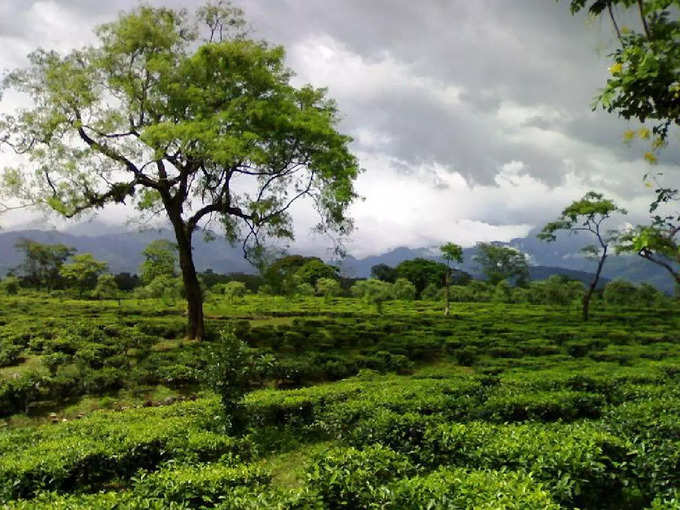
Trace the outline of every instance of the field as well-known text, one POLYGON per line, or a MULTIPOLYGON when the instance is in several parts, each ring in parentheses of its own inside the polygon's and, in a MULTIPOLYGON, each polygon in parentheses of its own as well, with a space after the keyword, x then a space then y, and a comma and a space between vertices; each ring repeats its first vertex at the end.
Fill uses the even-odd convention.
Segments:
POLYGON ((680 315, 677 308, 642 309, 596 308, 591 322, 582 324, 577 308, 485 303, 456 303, 445 318, 439 302, 386 302, 381 315, 360 300, 250 296, 234 302, 213 298, 206 306, 210 339, 200 343, 183 341, 183 304, 155 300, 67 301, 38 296, 2 297, 0 314, 0 504, 2 508, 110 509, 117 508, 447 509, 480 508, 680 509, 680 315), (276 360, 246 396, 247 426, 242 434, 225 434, 218 398, 204 387, 208 352, 222 330, 230 328, 251 346, 276 360))

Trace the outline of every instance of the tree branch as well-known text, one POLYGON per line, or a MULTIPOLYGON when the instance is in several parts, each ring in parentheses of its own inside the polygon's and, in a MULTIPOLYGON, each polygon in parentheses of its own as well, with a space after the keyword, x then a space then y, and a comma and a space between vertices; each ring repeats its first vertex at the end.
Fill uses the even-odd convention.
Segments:
POLYGON ((611 0, 607 0, 607 7, 609 15, 617 35, 618 40, 622 43, 622 40, 621 33, 615 18, 613 11, 612 4, 611 0))
POLYGON ((646 18, 645 17, 644 13, 643 0, 637 0, 638 7, 643 27, 648 40, 650 39, 650 33, 646 18))
POLYGON ((664 268, 671 274, 678 284, 680 284, 680 272, 674 270, 672 266, 662 260, 655 258, 652 252, 646 248, 642 248, 638 253, 638 255, 650 261, 651 262, 664 268))
MULTIPOLYGON (((123 156, 107 145, 96 141, 88 135, 81 125, 77 130, 82 140, 89 146, 104 155, 124 165, 129 171, 135 175, 135 182, 137 183, 160 191, 161 188, 157 182, 151 179, 140 171, 131 161, 123 156)), ((77 117, 80 121, 80 116, 78 113, 77 117)))

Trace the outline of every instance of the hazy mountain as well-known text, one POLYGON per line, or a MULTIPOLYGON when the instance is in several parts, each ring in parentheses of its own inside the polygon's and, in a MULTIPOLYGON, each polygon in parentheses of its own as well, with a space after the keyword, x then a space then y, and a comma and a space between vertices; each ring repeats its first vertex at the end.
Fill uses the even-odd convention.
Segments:
MULTIPOLYGON (((173 233, 167 230, 157 230, 117 233, 106 233, 99 235, 76 235, 71 233, 55 231, 27 230, 29 231, 13 231, 0 233, 0 275, 21 263, 22 255, 14 247, 15 243, 24 237, 38 242, 51 244, 60 243, 74 247, 80 252, 91 252, 97 259, 108 261, 111 272, 127 272, 136 273, 142 261, 142 250, 152 241, 158 239, 173 239, 173 233)), ((211 268, 217 272, 253 272, 254 268, 244 258, 240 246, 230 246, 223 238, 208 242, 200 235, 195 235, 194 240, 195 263, 199 271, 211 268)))
MULTIPOLYGON (((21 263, 21 254, 13 247, 19 239, 26 238, 43 243, 62 243, 74 247, 80 252, 91 252, 96 258, 109 262, 111 272, 136 272, 142 260, 142 251, 149 242, 158 239, 174 239, 170 230, 123 231, 118 227, 94 221, 73 226, 66 231, 47 230, 28 230, 0 232, 0 275, 21 263)), ((595 266, 594 262, 583 257, 578 251, 590 241, 586 236, 561 236, 553 244, 537 240, 534 231, 526 237, 514 239, 504 244, 517 248, 528 255, 532 264, 531 273, 533 279, 542 279, 554 274, 564 274, 587 282, 595 266)), ((199 271, 210 268, 217 272, 255 272, 253 266, 244 259, 240 246, 232 246, 221 238, 208 242, 200 234, 195 236, 194 246, 195 262, 199 271)), ((609 279, 622 278, 635 282, 648 282, 667 292, 672 292, 674 286, 672 280, 664 270, 636 256, 610 256, 605 266, 603 277, 609 279)), ((372 266, 382 263, 394 266, 404 260, 420 257, 438 259, 438 251, 436 247, 414 249, 405 247, 400 247, 383 254, 359 259, 349 256, 339 263, 345 275, 353 277, 368 277, 372 266)), ((475 248, 466 248, 464 252, 464 262, 460 268, 479 278, 479 271, 474 262, 475 248)))

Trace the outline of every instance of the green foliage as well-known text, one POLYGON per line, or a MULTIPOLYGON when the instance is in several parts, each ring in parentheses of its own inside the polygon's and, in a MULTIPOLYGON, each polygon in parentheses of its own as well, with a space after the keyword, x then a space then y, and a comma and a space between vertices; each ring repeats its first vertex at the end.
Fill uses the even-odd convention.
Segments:
POLYGON ((102 274, 98 276, 96 285, 92 293, 92 297, 99 299, 115 299, 120 296, 120 292, 114 276, 110 274, 102 274))
POLYGON ((476 245, 477 253, 474 257, 475 262, 477 263, 491 285, 496 285, 503 280, 508 280, 520 286, 525 284, 528 279, 528 267, 526 256, 522 253, 512 248, 502 246, 498 244, 490 243, 479 243, 476 245))
POLYGON ((85 290, 93 289, 98 284, 98 277, 108 269, 108 263, 96 260, 92 254, 88 253, 72 255, 72 262, 67 264, 63 264, 59 271, 61 277, 65 279, 67 283, 74 285, 79 291, 81 296, 85 290))
POLYGON ((75 253, 75 249, 62 244, 56 244, 52 245, 39 243, 28 239, 20 239, 15 245, 16 249, 24 253, 24 260, 22 264, 17 267, 17 271, 28 285, 38 288, 46 288, 48 291, 57 287, 60 283, 60 270, 65 261, 75 253))
POLYGON ((309 297, 314 296, 316 293, 314 288, 311 284, 307 283, 303 283, 299 285, 298 285, 295 290, 295 294, 302 296, 309 297))
POLYGON ((228 299, 231 301, 241 299, 245 296, 247 292, 247 288, 244 282, 237 281, 231 281, 231 282, 216 285, 213 289, 213 291, 219 294, 223 294, 228 299))
MULTIPOLYGON (((145 215, 162 214, 173 225, 188 304, 188 334, 191 339, 204 336, 203 304, 192 255, 192 234, 215 216, 231 242, 241 237, 248 252, 257 251, 262 238, 293 238, 291 206, 297 199, 312 198, 320 217, 317 230, 348 234, 353 225, 346 212, 357 196, 353 184, 359 172, 357 160, 349 151, 350 138, 337 131, 339 115, 335 102, 326 97, 326 91, 308 85, 297 88, 291 84, 292 72, 285 67, 284 50, 230 31, 243 25, 240 9, 206 7, 189 16, 188 11, 142 5, 95 29, 97 40, 93 45, 61 55, 55 51, 38 50, 30 54, 28 67, 10 72, 1 89, 26 94, 31 106, 0 117, 0 138, 15 150, 27 154, 34 171, 23 174, 15 168, 5 171, 3 193, 27 202, 43 204, 68 218, 113 203, 132 203, 145 215)), ((143 280, 148 284, 161 275, 143 270, 143 280)))
POLYGON ((405 456, 377 444, 362 451, 351 448, 345 448, 328 451, 316 459, 309 474, 309 482, 321 494, 327 509, 354 508, 368 508, 374 505, 378 507, 390 500, 386 485, 394 480, 418 473, 416 469, 405 456))
POLYGON ((495 286, 492 298, 493 302, 506 303, 510 303, 512 300, 512 288, 510 284, 505 280, 500 280, 495 286))
POLYGON ((528 476, 522 473, 494 471, 472 471, 461 469, 441 468, 429 474, 401 480, 393 486, 392 507, 407 510, 416 510, 424 508, 441 510, 453 508, 465 509, 469 508, 490 510, 502 508, 507 510, 534 509, 556 510, 562 508, 552 500, 549 494, 528 476))
MULTIPOLYGON (((482 302, 452 304, 453 320, 442 317, 438 302, 390 300, 378 317, 363 300, 247 296, 236 302, 208 301, 210 330, 233 328, 238 337, 210 335, 202 342, 183 341, 183 321, 176 308, 157 300, 65 301, 27 294, 3 298, 0 310, 0 366, 3 352, 8 359, 0 370, 0 409, 8 424, 0 429, 0 498, 8 508, 311 508, 491 508, 643 508, 671 503, 680 484, 678 437, 680 433, 678 330, 680 319, 674 308, 632 308, 623 313, 612 305, 597 311, 597 320, 581 324, 567 308, 482 302), (225 434, 221 391, 242 414, 238 436, 225 434), (211 370, 219 376, 220 385, 208 385, 201 376, 211 370), (148 397, 149 384, 164 396, 148 397), (90 403, 115 409, 95 412, 90 403)), ((463 289, 489 293, 488 285, 476 281, 463 289)), ((571 284, 555 277, 550 283, 558 289, 571 284)))
POLYGON ((242 431, 246 418, 245 411, 242 402, 244 396, 257 382, 272 363, 271 357, 258 355, 236 336, 233 331, 225 330, 220 333, 220 337, 216 344, 210 349, 205 376, 206 383, 220 396, 227 428, 237 432, 242 431))
POLYGON ((161 298, 165 300, 169 300, 173 302, 183 294, 183 281, 179 278, 168 275, 159 275, 148 284, 146 286, 137 288, 135 291, 136 296, 143 299, 156 298, 161 298))
MULTIPOLYGON (((665 141, 670 125, 679 123, 680 113, 677 104, 680 76, 676 63, 680 58, 680 51, 677 43, 680 38, 680 28, 676 8, 678 3, 674 0, 669 1, 647 1, 639 12, 642 27, 633 31, 627 27, 623 30, 617 28, 620 46, 610 55, 615 63, 610 68, 610 75, 596 102, 609 112, 614 112, 626 119, 637 119, 644 122, 648 119, 656 122, 652 131, 661 141, 665 141)), ((573 13, 585 8, 595 15, 601 15, 608 4, 600 0, 593 0, 589 7, 587 0, 571 0, 571 9, 573 13)), ((620 4, 627 7, 634 3, 628 0, 614 0, 612 5, 620 4)), ((649 131, 641 137, 649 138, 649 131)))
POLYGON ((440 263, 432 260, 421 258, 407 260, 402 262, 395 267, 398 277, 407 279, 415 286, 417 298, 422 292, 428 284, 435 284, 441 287, 444 282, 444 277, 448 269, 446 265, 440 263))
POLYGON ((401 300, 411 301, 415 299, 416 295, 416 289, 415 285, 408 280, 404 278, 397 278, 393 284, 391 289, 392 295, 392 299, 401 300))
POLYGON ((169 503, 173 502, 186 504, 190 508, 201 508, 217 506, 223 500, 227 498, 227 494, 237 487, 256 487, 268 484, 270 476, 262 467, 245 465, 233 467, 219 464, 214 464, 165 469, 149 474, 144 473, 136 478, 133 491, 137 495, 150 499, 158 499, 169 503))
POLYGON ((306 262, 295 272, 294 277, 295 280, 301 283, 308 283, 313 286, 317 287, 317 284, 320 279, 334 280, 338 280, 338 268, 326 264, 318 258, 311 258, 306 262))
POLYGON ((371 271, 370 273, 371 277, 376 279, 390 283, 394 283, 398 277, 397 270, 389 265, 381 263, 371 267, 371 271))
POLYGON ((369 279, 367 280, 359 280, 352 286, 351 291, 353 296, 362 298, 365 301, 374 305, 378 313, 382 313, 383 307, 383 303, 392 298, 392 284, 376 279, 369 279))
POLYGON ((5 294, 10 295, 15 295, 19 292, 20 286, 20 282, 18 278, 11 275, 6 277, 0 282, 0 286, 5 294))
POLYGON ((607 305, 620 306, 633 306, 637 304, 637 287, 632 283, 622 280, 615 280, 610 282, 605 286, 603 294, 604 300, 607 305))
MULTIPOLYGON (((670 127, 680 122, 680 110, 678 99, 680 95, 680 72, 676 64, 680 56, 680 25, 677 0, 645 1, 639 0, 635 5, 640 22, 637 28, 619 26, 617 6, 630 7, 634 3, 629 0, 602 1, 570 0, 572 14, 586 8, 592 15, 600 16, 605 12, 617 34, 618 45, 609 56, 613 61, 607 81, 594 102, 593 108, 599 106, 628 120, 635 119, 643 124, 637 131, 629 130, 624 133, 624 140, 631 141, 636 137, 649 143, 651 149, 644 154, 644 159, 652 165, 658 161, 657 152, 668 143, 670 127), (653 123, 652 130, 645 126, 647 122, 653 123)), ((676 201, 680 198, 678 189, 659 184, 655 190, 656 198, 650 205, 650 224, 638 226, 624 234, 619 250, 633 252, 668 271, 676 281, 680 283, 680 273, 676 264, 680 262, 680 253, 678 242, 680 216, 676 212, 665 216, 659 213, 659 207, 676 201)), ((646 174, 644 178, 651 187, 650 175, 646 174)))
POLYGON ((263 273, 263 278, 266 283, 272 290, 271 294, 290 294, 294 292, 298 284, 303 283, 308 283, 314 287, 316 280, 320 277, 337 277, 337 270, 334 268, 325 264, 318 257, 306 257, 299 255, 288 255, 277 259, 267 266, 263 273), (298 271, 302 271, 299 277, 298 276, 298 271), (306 267, 304 271, 301 270, 306 267))
POLYGON ((575 302, 581 302, 585 291, 583 284, 578 281, 572 281, 566 280, 558 275, 554 275, 545 280, 531 282, 528 287, 528 293, 527 298, 529 303, 563 306, 569 305, 575 302))
POLYGON ((81 421, 63 424, 56 428, 52 425, 43 426, 2 452, 0 459, 0 497, 6 500, 21 497, 29 497, 40 490, 68 490, 74 483, 90 487, 97 487, 115 477, 131 478, 139 469, 154 469, 164 460, 179 459, 198 461, 213 461, 226 454, 247 454, 249 446, 246 440, 237 440, 206 431, 204 413, 217 412, 214 402, 180 404, 175 407, 127 411, 121 418, 114 413, 97 413, 81 421))
POLYGON ((602 229, 604 224, 614 213, 627 214, 625 210, 618 207, 612 200, 604 198, 602 194, 591 191, 586 193, 582 199, 573 202, 563 210, 559 219, 544 226, 542 230, 538 235, 539 240, 556 241, 556 232, 563 230, 571 233, 586 232, 594 236, 598 244, 587 246, 582 250, 587 257, 598 261, 597 268, 590 285, 583 298, 583 319, 588 321, 590 299, 597 285, 607 254, 609 244, 617 239, 618 234, 614 232, 605 233, 602 229))
POLYGON ((339 283, 336 279, 323 277, 317 280, 316 285, 316 293, 327 298, 341 296, 342 290, 339 283))
POLYGON ((144 259, 139 269, 142 282, 147 285, 151 284, 158 277, 173 278, 177 276, 177 245, 165 239, 160 239, 151 242, 144 250, 142 254, 144 259))
POLYGON ((440 250, 442 254, 442 258, 447 261, 448 264, 457 263, 463 263, 463 252, 462 247, 454 243, 450 242, 441 246, 440 250))

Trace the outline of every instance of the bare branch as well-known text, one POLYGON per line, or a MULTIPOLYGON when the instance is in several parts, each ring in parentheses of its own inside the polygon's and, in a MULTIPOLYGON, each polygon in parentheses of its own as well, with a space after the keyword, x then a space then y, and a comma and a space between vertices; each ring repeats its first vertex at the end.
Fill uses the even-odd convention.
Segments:
POLYGON ((611 0, 607 0, 607 7, 610 18, 617 35, 618 40, 622 43, 622 38, 621 33, 615 18, 613 11, 612 4, 611 0))

